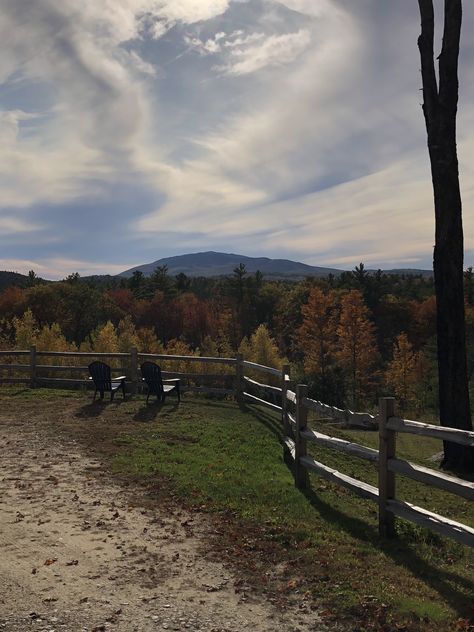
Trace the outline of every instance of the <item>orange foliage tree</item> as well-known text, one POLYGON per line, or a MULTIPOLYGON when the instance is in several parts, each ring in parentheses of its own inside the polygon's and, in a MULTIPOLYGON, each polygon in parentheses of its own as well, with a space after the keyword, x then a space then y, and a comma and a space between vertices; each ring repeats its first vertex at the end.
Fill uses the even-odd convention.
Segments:
POLYGON ((336 350, 335 355, 337 360, 344 372, 346 380, 347 389, 351 397, 351 404, 356 407, 365 400, 373 388, 376 376, 376 365, 378 354, 375 336, 375 327, 369 318, 370 311, 365 304, 362 294, 357 290, 351 290, 341 296, 341 308, 338 326, 336 332, 336 350))
POLYGON ((413 407, 420 408, 420 403, 419 394, 420 388, 420 384, 423 380, 425 372, 424 367, 425 363, 421 353, 414 350, 405 333, 401 333, 396 339, 394 343, 393 358, 389 364, 385 373, 385 380, 388 385, 392 387, 402 409, 413 407))
POLYGON ((336 338, 338 298, 337 294, 333 289, 325 292, 320 287, 313 287, 310 292, 307 303, 302 305, 301 310, 303 322, 298 330, 297 343, 298 349, 304 353, 304 370, 318 379, 321 391, 321 398, 326 399, 328 384, 328 372, 331 365, 334 361, 334 350, 336 338))

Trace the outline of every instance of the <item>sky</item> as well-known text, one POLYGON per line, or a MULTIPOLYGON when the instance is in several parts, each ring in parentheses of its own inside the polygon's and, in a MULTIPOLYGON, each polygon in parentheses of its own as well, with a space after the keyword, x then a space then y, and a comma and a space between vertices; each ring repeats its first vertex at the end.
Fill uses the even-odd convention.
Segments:
MULTIPOLYGON (((169 256, 210 250, 297 260, 308 264, 350 269, 361 262, 372 268, 431 268, 434 237, 433 199, 423 116, 419 54, 416 46, 421 24, 416 0, 132 0, 0 0, 0 269, 26 273, 31 269, 44 278, 59 279, 71 274, 112 274, 169 256)), ((461 47, 458 140, 463 205, 466 266, 474 264, 474 2, 465 2, 461 47)), ((436 0, 438 24, 442 22, 442 2, 436 0)))

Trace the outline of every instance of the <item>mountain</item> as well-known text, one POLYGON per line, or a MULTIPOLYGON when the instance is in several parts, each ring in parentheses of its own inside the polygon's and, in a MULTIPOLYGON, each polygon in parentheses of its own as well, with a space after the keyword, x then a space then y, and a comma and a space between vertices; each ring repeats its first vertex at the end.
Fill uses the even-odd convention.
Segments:
POLYGON ((213 252, 188 254, 160 259, 152 263, 140 265, 120 273, 118 276, 127 278, 132 276, 134 271, 139 270, 146 276, 151 275, 156 267, 167 265, 169 274, 173 276, 182 273, 192 277, 212 277, 232 274, 233 270, 241 263, 245 265, 248 273, 254 273, 258 270, 266 277, 297 279, 309 276, 318 277, 326 276, 331 273, 336 275, 340 274, 341 270, 331 268, 317 267, 284 259, 272 259, 264 257, 250 257, 242 255, 213 252))

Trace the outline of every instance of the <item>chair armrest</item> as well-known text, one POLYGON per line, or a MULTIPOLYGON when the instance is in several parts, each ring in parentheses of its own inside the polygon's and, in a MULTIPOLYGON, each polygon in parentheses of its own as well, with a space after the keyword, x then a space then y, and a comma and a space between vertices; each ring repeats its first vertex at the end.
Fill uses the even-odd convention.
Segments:
POLYGON ((126 379, 126 376, 120 376, 118 377, 113 377, 112 376, 111 381, 121 381, 126 379))
POLYGON ((179 383, 180 382, 180 378, 167 378, 169 379, 164 379, 162 380, 163 384, 175 383, 179 383))

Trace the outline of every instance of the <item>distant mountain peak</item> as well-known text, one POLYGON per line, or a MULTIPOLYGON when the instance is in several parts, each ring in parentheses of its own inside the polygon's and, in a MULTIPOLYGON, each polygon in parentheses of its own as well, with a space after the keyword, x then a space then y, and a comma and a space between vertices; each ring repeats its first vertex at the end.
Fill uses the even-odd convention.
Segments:
POLYGON ((207 277, 213 277, 231 274, 240 263, 244 264, 248 273, 252 274, 259 271, 266 277, 295 279, 310 276, 316 276, 321 277, 330 274, 340 274, 341 270, 330 268, 311 266, 306 264, 285 259, 272 259, 268 257, 254 257, 233 253, 226 253, 211 251, 192 253, 160 259, 151 263, 136 266, 117 275, 128 278, 137 270, 141 271, 145 276, 150 276, 157 267, 167 265, 170 276, 182 273, 192 277, 202 276, 207 277))

